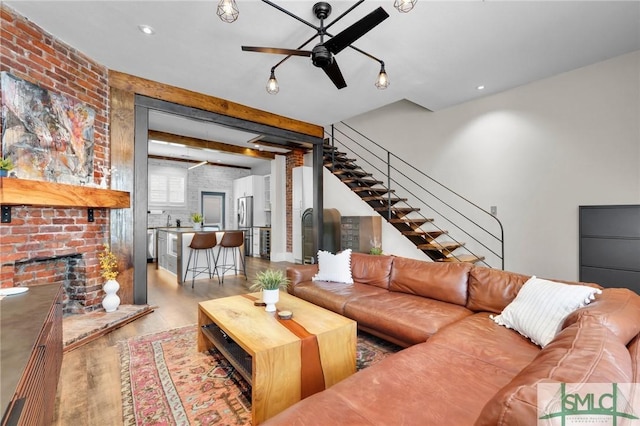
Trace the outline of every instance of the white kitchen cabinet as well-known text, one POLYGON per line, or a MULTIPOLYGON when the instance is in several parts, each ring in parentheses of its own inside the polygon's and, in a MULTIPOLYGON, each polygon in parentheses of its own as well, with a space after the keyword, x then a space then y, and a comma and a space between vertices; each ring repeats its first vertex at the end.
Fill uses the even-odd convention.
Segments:
POLYGON ((265 211, 271 211, 271 176, 269 175, 265 175, 264 178, 264 207, 265 211))
POLYGON ((252 229, 252 250, 251 252, 253 257, 260 257, 260 227, 255 227, 253 228, 252 229))
POLYGON ((293 168, 292 221, 292 245, 294 261, 297 263, 303 263, 302 254, 302 215, 306 209, 313 207, 313 178, 312 167, 302 166, 293 168))

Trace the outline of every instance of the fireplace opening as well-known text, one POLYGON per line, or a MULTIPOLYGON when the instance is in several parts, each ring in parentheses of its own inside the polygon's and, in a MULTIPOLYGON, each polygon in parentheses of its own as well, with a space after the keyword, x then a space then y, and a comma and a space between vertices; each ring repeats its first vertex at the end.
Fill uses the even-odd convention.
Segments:
POLYGON ((63 305, 63 312, 65 316, 76 314, 83 314, 102 308, 101 303, 104 294, 101 285, 88 285, 85 260, 82 254, 72 254, 42 258, 38 258, 15 262, 14 281, 15 285, 26 286, 34 286, 46 284, 62 284, 64 288, 63 305))

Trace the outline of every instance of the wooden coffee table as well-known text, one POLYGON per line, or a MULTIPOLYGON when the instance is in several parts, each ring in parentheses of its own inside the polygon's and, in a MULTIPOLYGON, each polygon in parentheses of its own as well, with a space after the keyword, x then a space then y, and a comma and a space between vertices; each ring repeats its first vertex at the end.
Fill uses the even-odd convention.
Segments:
POLYGON ((288 320, 279 319, 276 314, 266 312, 264 306, 255 306, 253 302, 260 299, 260 292, 211 300, 199 303, 198 325, 198 351, 202 352, 213 347, 217 348, 252 386, 252 424, 257 424, 277 414, 301 399, 329 387, 356 372, 356 322, 281 291, 280 300, 277 304, 278 311, 292 311, 293 318, 288 320))

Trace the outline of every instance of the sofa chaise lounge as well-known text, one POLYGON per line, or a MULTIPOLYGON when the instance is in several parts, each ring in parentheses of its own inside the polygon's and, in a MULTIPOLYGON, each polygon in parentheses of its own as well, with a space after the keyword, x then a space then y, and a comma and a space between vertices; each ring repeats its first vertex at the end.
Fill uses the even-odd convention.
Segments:
MULTIPOLYGON (((306 398, 266 422, 272 425, 536 425, 539 418, 537 395, 539 384, 640 383, 640 296, 627 289, 602 287, 584 283, 552 283, 564 290, 584 290, 595 295, 595 300, 563 317, 546 343, 536 344, 518 332, 495 322, 518 304, 513 301, 527 282, 527 290, 535 288, 528 282, 539 281, 534 277, 462 263, 436 263, 384 255, 380 256, 352 253, 350 267, 353 283, 312 280, 319 272, 318 265, 296 265, 287 269, 291 294, 355 320, 360 329, 406 347, 375 365, 360 371, 328 389, 306 398)), ((543 310, 563 298, 545 290, 543 310)), ((538 313, 534 315, 544 325, 551 322, 538 313)))

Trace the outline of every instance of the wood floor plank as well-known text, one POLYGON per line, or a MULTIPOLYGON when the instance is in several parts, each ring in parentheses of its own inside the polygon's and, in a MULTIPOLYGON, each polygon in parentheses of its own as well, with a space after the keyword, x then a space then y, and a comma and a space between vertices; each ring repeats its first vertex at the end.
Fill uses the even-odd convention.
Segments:
POLYGON ((122 408, 120 382, 120 366, 117 342, 134 337, 197 323, 197 306, 200 301, 246 293, 257 272, 268 268, 284 270, 291 263, 285 262, 271 262, 257 258, 247 258, 247 279, 243 276, 225 276, 224 285, 219 285, 217 279, 196 280, 193 290, 190 283, 183 286, 177 284, 175 276, 162 270, 156 270, 154 265, 148 264, 148 304, 157 307, 153 312, 143 317, 70 352, 64 354, 60 379, 58 385, 54 425, 58 426, 83 425, 98 425, 105 426, 122 424, 122 408))

